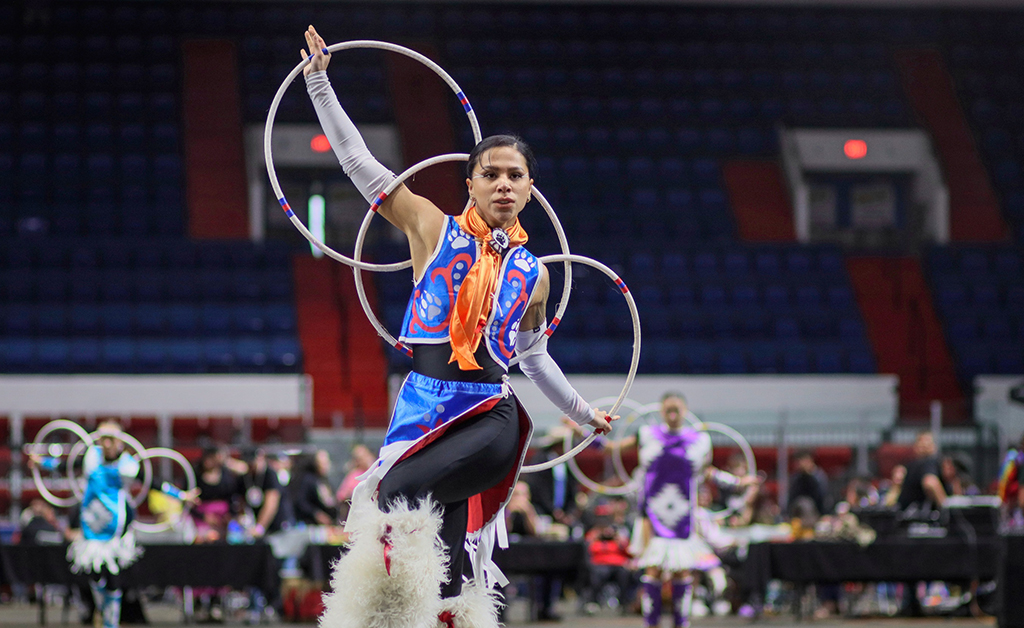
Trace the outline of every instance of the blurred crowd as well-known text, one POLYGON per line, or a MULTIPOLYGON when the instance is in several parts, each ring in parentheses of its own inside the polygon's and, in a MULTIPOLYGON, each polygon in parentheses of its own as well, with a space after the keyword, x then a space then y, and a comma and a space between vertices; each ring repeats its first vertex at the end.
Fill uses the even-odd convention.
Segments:
MULTIPOLYGON (((785 502, 780 504, 778 487, 769 482, 733 488, 702 485, 699 496, 698 529, 718 558, 697 574, 693 614, 754 614, 756 605, 772 604, 772 600, 754 600, 743 571, 747 545, 760 528, 762 537, 777 540, 822 538, 871 543, 875 533, 857 515, 884 509, 902 513, 928 513, 940 508, 952 497, 997 492, 980 488, 971 476, 969 462, 955 454, 939 455, 931 432, 920 432, 913 445, 914 459, 895 465, 886 477, 829 478, 818 464, 813 450, 800 450, 793 454, 785 502)), ((351 448, 342 472, 332 474, 332 459, 326 450, 273 450, 257 448, 239 454, 224 446, 206 446, 195 466, 197 487, 181 496, 190 506, 185 526, 177 526, 185 543, 246 543, 299 531, 320 531, 305 537, 311 542, 340 544, 345 541, 344 522, 358 477, 373 465, 377 453, 362 443, 351 448)), ((558 606, 570 598, 580 613, 592 614, 610 608, 622 613, 639 613, 638 588, 640 577, 630 543, 638 513, 635 495, 615 497, 584 489, 564 463, 545 472, 521 475, 506 509, 507 527, 511 540, 530 538, 583 542, 588 561, 576 582, 565 582, 551 576, 515 580, 505 593, 508 598, 528 597, 538 620, 558 620, 558 606)), ((60 544, 75 535, 75 508, 63 516, 42 499, 34 499, 22 513, 20 538, 22 544, 60 544)), ((1024 439, 1008 456, 998 492, 1004 503, 1004 521, 1024 527, 1024 492, 1018 488, 1016 471, 1024 460, 1024 439)), ((537 439, 529 464, 550 460, 562 452, 564 425, 537 439)), ((182 503, 154 491, 147 504, 151 512, 170 518, 181 514, 182 503)), ((838 613, 839 587, 818 587, 818 615, 838 613)), ((280 613, 283 602, 280 592, 250 592, 254 608, 280 613)), ((199 591, 199 609, 216 621, 220 590, 199 591)), ((723 469, 740 478, 748 474, 746 458, 738 454, 729 457, 723 469)), ((303 577, 300 554, 282 560, 282 577, 303 577)), ((899 599, 899 590, 887 592, 899 599)))

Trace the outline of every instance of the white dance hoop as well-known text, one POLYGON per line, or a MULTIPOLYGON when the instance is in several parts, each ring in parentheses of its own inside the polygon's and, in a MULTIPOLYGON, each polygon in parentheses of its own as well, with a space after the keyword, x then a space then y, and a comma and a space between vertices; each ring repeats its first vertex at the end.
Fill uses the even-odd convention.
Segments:
MULTIPOLYGON (((125 446, 134 450, 135 456, 139 461, 143 472, 142 489, 137 495, 132 495, 129 500, 133 508, 137 508, 145 499, 152 483, 152 465, 144 456, 146 449, 140 442, 129 434, 123 431, 117 434, 105 434, 122 441, 125 446)), ((71 448, 68 460, 68 475, 71 482, 72 490, 79 501, 84 494, 74 472, 74 464, 85 449, 84 443, 80 441, 71 448)), ((95 442, 95 431, 91 436, 95 442)))
MULTIPOLYGON (((59 419, 46 423, 37 434, 33 443, 25 445, 24 450, 30 455, 44 455, 56 458, 64 451, 62 446, 58 452, 45 444, 45 439, 53 432, 59 430, 66 430, 77 436, 79 440, 76 444, 84 443, 88 446, 94 443, 91 435, 76 422, 64 419, 59 419)), ((70 459, 67 464, 68 470, 68 480, 71 487, 72 495, 68 497, 61 497, 54 494, 44 483, 38 463, 31 465, 33 481, 42 498, 54 506, 64 508, 73 506, 80 501, 83 489, 75 482, 70 459)))
MULTIPOLYGON (((376 264, 358 261, 338 253, 315 237, 306 227, 290 207, 282 191, 274 166, 272 150, 272 136, 274 120, 281 101, 289 86, 311 60, 311 55, 296 65, 284 80, 276 92, 269 109, 264 131, 264 153, 265 163, 272 188, 279 203, 292 223, 304 237, 333 259, 354 267, 372 271, 377 270, 382 271, 397 270, 411 266, 411 260, 393 264, 376 264)), ((425 65, 447 83, 461 103, 468 117, 474 136, 474 143, 479 143, 482 138, 475 112, 459 85, 437 64, 423 55, 408 48, 387 42, 372 40, 355 40, 333 44, 324 49, 325 54, 345 50, 370 48, 394 52, 407 56, 425 65)), ((384 198, 379 198, 374 201, 376 207, 384 198)))
MULTIPOLYGON (((618 475, 623 482, 622 486, 609 486, 593 480, 585 475, 574 458, 567 461, 567 465, 570 471, 579 483, 590 490, 605 495, 625 495, 636 491, 638 487, 634 479, 627 475, 618 475)), ((638 402, 626 397, 620 406, 632 410, 626 418, 627 422, 636 417, 638 412, 644 407, 638 402)), ((595 401, 590 405, 599 409, 615 402, 617 398, 611 397, 605 397, 595 401)), ((572 445, 572 433, 567 433, 564 437, 563 450, 569 450, 572 445)))
MULTIPOLYGON (((177 463, 184 470, 187 486, 186 491, 193 490, 198 485, 193 467, 184 456, 173 449, 158 447, 145 449, 143 460, 150 464, 153 458, 165 458, 177 463)), ((161 523, 148 523, 135 519, 131 524, 138 530, 149 533, 155 533, 174 528, 181 522, 191 509, 191 503, 183 501, 181 514, 174 520, 161 523)))
MULTIPOLYGON (((699 428, 705 431, 716 432, 732 439, 739 447, 745 458, 748 470, 748 475, 757 475, 756 460, 753 451, 747 440, 735 429, 727 425, 716 422, 701 422, 699 428)), ((722 520, 732 515, 738 510, 738 506, 731 506, 719 511, 708 510, 714 520, 722 520)), ((709 452, 709 465, 713 452, 713 447, 709 452)))
MULTIPOLYGON (((425 160, 409 168, 391 182, 365 214, 356 238, 353 256, 357 262, 361 259, 363 245, 370 222, 380 204, 400 185, 411 176, 425 168, 438 163, 468 160, 470 154, 445 154, 425 160)), ((411 357, 414 349, 401 342, 386 329, 372 310, 366 295, 360 266, 352 266, 358 297, 365 314, 379 335, 393 347, 411 357)), ((566 274, 563 284, 562 297, 556 308, 555 314, 546 332, 546 336, 551 336, 557 327, 568 305, 572 278, 571 262, 565 260, 564 265, 566 274)), ((567 239, 564 230, 551 205, 535 186, 531 190, 548 215, 556 232, 564 255, 570 255, 567 239)), ((538 348, 542 339, 538 339, 529 349, 512 357, 509 363, 510 367, 532 353, 538 348)), ((375 270, 381 271, 396 270, 410 266, 411 260, 397 264, 383 265, 375 270)), ((344 260, 333 258, 346 264, 344 260)))
MULTIPOLYGON (((627 397, 635 377, 639 362, 641 343, 641 329, 639 317, 635 301, 627 286, 615 272, 605 265, 588 257, 577 255, 550 255, 540 258, 542 263, 563 262, 575 262, 590 266, 602 272, 611 278, 625 298, 630 311, 633 325, 633 348, 630 366, 624 385, 620 393, 616 398, 608 414, 613 416, 627 397)), ((532 473, 546 470, 571 459, 593 442, 597 436, 595 431, 575 447, 552 460, 538 464, 521 467, 521 473, 532 473)))

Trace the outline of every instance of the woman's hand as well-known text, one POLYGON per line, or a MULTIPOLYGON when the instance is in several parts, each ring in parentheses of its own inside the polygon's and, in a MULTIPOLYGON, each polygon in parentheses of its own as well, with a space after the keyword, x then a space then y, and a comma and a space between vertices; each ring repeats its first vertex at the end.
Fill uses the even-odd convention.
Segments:
POLYGON ((604 411, 595 408, 595 417, 588 424, 594 427, 595 433, 602 435, 610 433, 611 429, 611 421, 617 420, 620 418, 618 415, 610 416, 604 411))
MULTIPOLYGON (((313 72, 324 71, 327 69, 331 57, 330 53, 324 54, 324 50, 327 46, 325 42, 316 31, 311 24, 304 33, 308 48, 311 52, 313 56, 309 63, 304 67, 303 72, 304 76, 307 76, 313 72)), ((309 56, 306 50, 301 50, 301 55, 303 60, 309 56)))

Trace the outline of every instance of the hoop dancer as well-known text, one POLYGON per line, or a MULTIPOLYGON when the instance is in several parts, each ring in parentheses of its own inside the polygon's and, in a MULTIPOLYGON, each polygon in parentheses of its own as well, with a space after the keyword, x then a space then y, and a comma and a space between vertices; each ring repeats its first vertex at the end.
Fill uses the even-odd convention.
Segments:
POLYGON ((637 434, 608 444, 616 448, 637 447, 643 480, 640 504, 641 514, 633 533, 632 554, 639 556, 637 563, 644 571, 642 578, 642 604, 645 626, 654 627, 659 625, 662 609, 662 587, 666 580, 671 581, 674 627, 679 628, 689 626, 690 605, 692 601, 692 580, 690 572, 704 565, 712 551, 697 531, 698 483, 704 479, 728 486, 744 486, 757 482, 756 476, 737 477, 710 466, 711 440, 707 432, 683 424, 687 411, 685 398, 681 394, 669 392, 663 396, 661 402, 662 425, 643 425, 637 434))
MULTIPOLYGON (((352 545, 336 566, 320 626, 372 628, 483 628, 497 625, 497 600, 492 585, 506 581, 490 558, 494 545, 505 543, 504 508, 512 493, 533 427, 508 385, 507 372, 511 356, 538 341, 543 346, 520 363, 523 371, 564 414, 605 434, 612 417, 590 407, 568 382, 545 348, 545 313, 550 280, 542 263, 522 246, 529 240, 517 217, 529 201, 535 162, 529 146, 513 136, 492 136, 479 143, 470 154, 466 182, 472 204, 458 217, 448 216, 432 203, 401 185, 381 203, 378 212, 408 236, 415 283, 399 339, 413 348, 413 368, 399 393, 379 460, 361 481, 354 493, 348 528, 352 545)), ((313 58, 303 71, 316 114, 344 170, 368 202, 372 202, 396 176, 370 155, 359 133, 338 102, 325 71, 330 60, 324 41, 311 26, 304 35, 313 58)))
MULTIPOLYGON (((86 449, 83 464, 86 483, 80 506, 81 536, 75 539, 68 548, 67 556, 72 572, 88 574, 96 608, 100 610, 103 628, 118 628, 120 621, 122 590, 122 571, 137 560, 142 553, 130 525, 135 515, 126 484, 138 475, 141 466, 139 459, 125 451, 122 428, 116 423, 107 421, 100 424, 94 435, 97 441, 86 449)), ((52 470, 59 464, 58 459, 31 455, 30 463, 52 470)))

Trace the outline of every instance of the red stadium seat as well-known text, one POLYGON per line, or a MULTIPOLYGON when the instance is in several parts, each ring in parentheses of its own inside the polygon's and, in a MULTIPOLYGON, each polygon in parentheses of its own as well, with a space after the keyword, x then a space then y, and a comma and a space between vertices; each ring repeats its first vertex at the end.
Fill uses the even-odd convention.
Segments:
POLYGON ((215 444, 226 444, 233 441, 237 430, 232 417, 207 417, 173 417, 172 422, 172 440, 175 447, 182 445, 196 445, 202 440, 208 440, 215 444))
POLYGON ((157 417, 131 417, 121 422, 122 428, 129 434, 141 442, 142 445, 146 447, 158 446, 159 428, 157 417))
POLYGON ((287 443, 302 442, 305 437, 305 427, 302 417, 294 416, 290 417, 254 417, 250 419, 251 439, 253 443, 261 443, 270 442, 287 443))
POLYGON ((890 443, 883 443, 875 450, 875 458, 877 466, 877 472, 880 477, 890 477, 894 467, 899 464, 905 464, 914 459, 913 446, 890 443))

